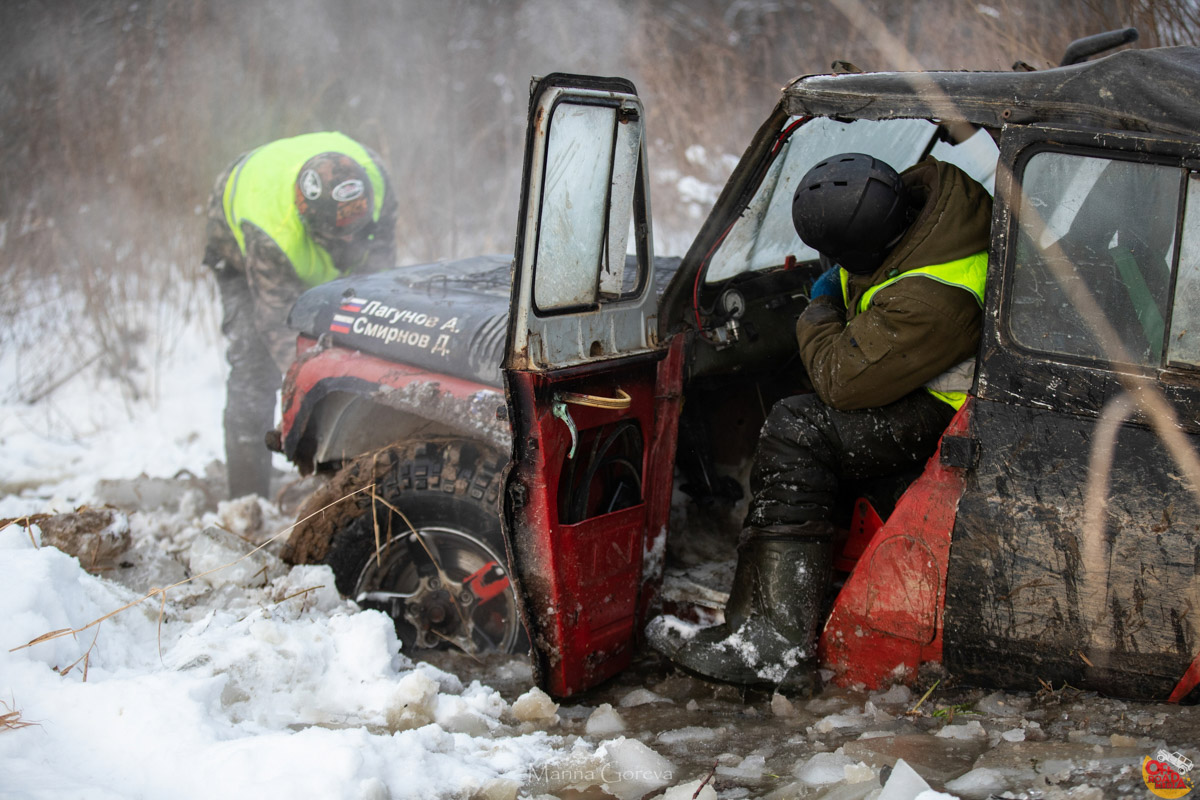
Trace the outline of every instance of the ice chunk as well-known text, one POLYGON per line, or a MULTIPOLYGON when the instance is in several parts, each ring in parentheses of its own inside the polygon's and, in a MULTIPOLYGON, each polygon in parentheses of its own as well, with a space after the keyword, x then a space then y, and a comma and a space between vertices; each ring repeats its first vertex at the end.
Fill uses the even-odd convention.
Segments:
POLYGON ((915 800, 920 797, 924 800, 933 800, 925 793, 929 793, 934 797, 940 796, 933 792, 928 783, 902 759, 898 759, 877 800, 915 800))
POLYGON ((386 714, 387 726, 392 732, 418 728, 433 722, 438 694, 438 684, 422 672, 415 671, 407 674, 398 681, 396 689, 386 714))
POLYGON ((596 755, 605 762, 601 772, 603 790, 622 800, 636 800, 643 797, 649 792, 666 786, 674 779, 675 765, 639 740, 621 738, 603 743, 597 750, 596 755))
POLYGON ((610 704, 606 703, 599 706, 588 718, 585 724, 585 730, 587 734, 603 736, 624 731, 627 727, 625 722, 621 715, 610 704))
POLYGON ((835 695, 828 697, 820 697, 812 699, 805 705, 805 709, 814 714, 829 714, 847 708, 850 704, 847 700, 841 697, 835 695))
POLYGON ((772 711, 775 716, 783 718, 791 718, 797 716, 798 712, 793 704, 788 698, 780 694, 776 693, 772 695, 770 706, 772 711))
POLYGON ((670 745, 684 742, 701 741, 708 741, 716 738, 725 729, 719 728, 710 728, 695 726, 690 726, 663 732, 656 737, 658 742, 670 745))
POLYGON ((945 738, 965 740, 982 740, 987 738, 987 734, 980 724, 978 720, 972 720, 964 724, 947 725, 937 732, 936 736, 940 738, 945 738))
POLYGON ((943 783, 968 771, 974 766, 977 758, 987 745, 986 740, 941 738, 925 734, 905 734, 850 741, 842 745, 842 751, 849 757, 880 768, 891 765, 902 759, 928 780, 943 783))
POLYGON ((704 785, 704 778, 697 778, 696 780, 670 788, 664 794, 656 796, 654 800, 701 800, 718 800, 718 795, 711 785, 704 785))
POLYGON ((758 754, 752 754, 743 759, 735 766, 717 766, 716 774, 737 780, 752 781, 760 780, 765 770, 765 756, 758 754))
POLYGON ((865 714, 832 714, 825 717, 809 728, 809 732, 818 734, 829 733, 835 731, 860 730, 875 722, 874 718, 865 714))
POLYGON ((913 695, 910 689, 906 686, 902 684, 894 684, 886 692, 870 696, 871 701, 877 704, 900 705, 907 705, 912 702, 913 695))
POLYGON ((994 794, 999 794, 1007 789, 1007 783, 1002 773, 990 768, 976 768, 967 773, 946 783, 944 788, 967 800, 982 800, 994 794))
POLYGON ((823 752, 815 754, 796 768, 793 773, 800 781, 810 786, 821 786, 844 782, 846 775, 846 768, 855 765, 855 761, 840 752, 823 752))
POLYGON ((861 762, 845 766, 845 782, 848 784, 856 784, 875 779, 877 774, 875 769, 861 762))
POLYGON ((982 698, 975 705, 975 709, 979 712, 995 716, 1016 716, 1022 714, 1029 707, 1029 698, 1009 695, 1001 691, 997 691, 982 698))
POLYGON ((632 690, 620 699, 618 705, 623 708, 655 703, 673 703, 674 701, 669 698, 664 697, 643 687, 632 690))
POLYGON ((537 687, 533 687, 514 701, 511 708, 513 716, 519 721, 526 722, 534 722, 551 720, 556 717, 559 707, 544 691, 537 687))

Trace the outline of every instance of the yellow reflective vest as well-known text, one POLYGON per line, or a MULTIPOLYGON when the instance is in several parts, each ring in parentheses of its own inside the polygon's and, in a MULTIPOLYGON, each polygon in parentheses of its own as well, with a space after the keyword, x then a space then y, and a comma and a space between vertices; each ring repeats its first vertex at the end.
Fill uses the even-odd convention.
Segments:
MULTIPOLYGON (((915 277, 922 277, 960 288, 970 292, 979 305, 983 308, 988 255, 985 250, 953 261, 908 270, 868 289, 860 298, 858 313, 866 311, 874 294, 900 280, 915 277)), ((925 387, 931 394, 957 410, 965 403, 966 393, 974 374, 974 358, 955 366, 928 382, 925 387)), ((849 303, 849 273, 843 268, 839 271, 844 305, 849 303)))
POLYGON ((294 201, 294 185, 301 168, 308 159, 325 152, 343 153, 358 162, 366 172, 374 192, 373 220, 378 222, 383 204, 385 189, 383 175, 364 147, 349 137, 337 132, 318 132, 274 141, 252 151, 235 167, 224 189, 223 204, 226 220, 242 253, 247 251, 243 223, 250 223, 267 235, 288 258, 298 278, 308 286, 317 286, 341 275, 329 253, 308 235, 294 201))

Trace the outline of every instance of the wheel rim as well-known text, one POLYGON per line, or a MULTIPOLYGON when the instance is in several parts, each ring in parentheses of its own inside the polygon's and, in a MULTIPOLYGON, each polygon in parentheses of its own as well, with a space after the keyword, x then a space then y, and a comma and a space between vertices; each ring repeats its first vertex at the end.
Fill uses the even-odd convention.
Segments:
POLYGON ((385 544, 377 559, 374 552, 360 571, 353 594, 361 607, 379 609, 392 617, 405 650, 457 648, 472 653, 491 651, 512 652, 521 629, 511 584, 502 557, 477 536, 452 527, 419 527, 385 544))

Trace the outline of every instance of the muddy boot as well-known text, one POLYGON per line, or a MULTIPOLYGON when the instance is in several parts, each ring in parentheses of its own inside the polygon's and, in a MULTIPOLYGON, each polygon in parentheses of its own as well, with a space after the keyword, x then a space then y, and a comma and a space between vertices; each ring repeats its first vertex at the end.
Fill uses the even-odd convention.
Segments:
POLYGON ((832 557, 832 526, 824 522, 744 530, 732 591, 725 609, 725 623, 703 629, 687 640, 674 634, 660 616, 651 622, 646 632, 649 643, 680 667, 710 679, 747 686, 772 686, 781 691, 801 693, 815 689, 816 650, 815 641, 830 580, 832 557))

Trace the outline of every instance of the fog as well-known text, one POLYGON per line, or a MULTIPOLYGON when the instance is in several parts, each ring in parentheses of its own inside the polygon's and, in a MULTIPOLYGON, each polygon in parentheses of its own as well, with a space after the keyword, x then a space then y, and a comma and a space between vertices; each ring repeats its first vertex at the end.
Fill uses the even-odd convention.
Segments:
POLYGON ((96 358, 112 373, 131 368, 128 344, 141 334, 133 307, 174 295, 197 314, 213 304, 191 300, 212 294, 211 281, 201 267, 204 206, 215 175, 242 152, 272 139, 314 130, 339 129, 378 150, 390 166, 400 204, 399 259, 406 263, 513 249, 529 77, 556 71, 625 76, 635 81, 646 104, 658 252, 681 255, 755 128, 769 113, 783 84, 796 75, 827 70, 836 58, 871 70, 915 63, 928 68, 1006 69, 1017 59, 1038 67, 1051 65, 1074 36, 1133 23, 1142 26, 1142 44, 1187 37, 1189 4, 1099 0, 1061 3, 837 0, 442 0, 312 0, 245 2, 234 0, 53 0, 0 6, 0 302, 0 346, 23 349, 56 303, 71 312, 53 370, 39 358, 25 364, 15 393, 33 401, 67 371, 96 358))

